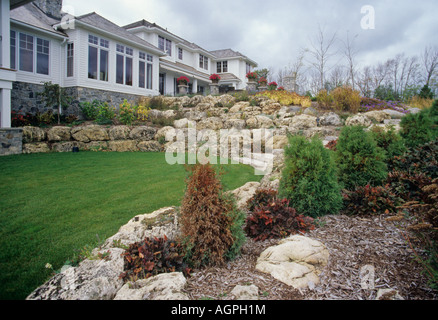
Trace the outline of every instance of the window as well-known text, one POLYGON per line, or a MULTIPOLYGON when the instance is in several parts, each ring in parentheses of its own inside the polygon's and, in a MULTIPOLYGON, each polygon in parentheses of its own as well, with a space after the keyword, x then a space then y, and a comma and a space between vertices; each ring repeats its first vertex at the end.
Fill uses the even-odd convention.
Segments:
POLYGON ((121 84, 132 86, 133 84, 133 57, 132 59, 134 49, 118 44, 116 46, 116 50, 118 53, 116 56, 116 83, 121 84))
POLYGON ((246 73, 252 72, 251 71, 251 65, 248 63, 246 63, 246 73))
POLYGON ((37 39, 37 73, 42 74, 48 75, 49 73, 49 41, 38 38, 37 39))
POLYGON ((140 60, 139 63, 139 87, 143 88, 152 89, 152 68, 153 56, 149 55, 145 55, 147 54, 143 52, 140 52, 139 55, 140 60), (147 62, 145 61, 143 60, 147 60, 147 62))
POLYGON ((200 55, 199 58, 199 67, 204 69, 207 70, 208 70, 208 57, 206 57, 202 55, 200 55))
POLYGON ((16 69, 16 32, 12 30, 10 32, 10 68, 12 69, 16 69))
POLYGON ((67 77, 73 77, 74 73, 74 44, 72 43, 68 43, 67 46, 67 77))
POLYGON ((228 72, 228 63, 227 61, 223 61, 221 62, 217 62, 217 73, 224 73, 228 72))
POLYGON ((88 78, 98 80, 104 81, 108 81, 109 67, 109 50, 105 50, 109 48, 109 42, 108 40, 91 35, 89 35, 89 45, 88 68, 88 78))
POLYGON ((158 39, 158 48, 164 51, 170 56, 172 56, 172 41, 164 38, 165 37, 159 36, 158 39))
POLYGON ((34 37, 23 33, 20 33, 19 56, 19 69, 22 71, 33 72, 33 61, 34 43, 34 37))
POLYGON ((183 60, 183 49, 182 48, 178 48, 178 58, 181 60, 183 60))
POLYGON ((89 46, 88 59, 88 78, 91 79, 97 79, 98 61, 98 48, 97 48, 93 46, 89 46))

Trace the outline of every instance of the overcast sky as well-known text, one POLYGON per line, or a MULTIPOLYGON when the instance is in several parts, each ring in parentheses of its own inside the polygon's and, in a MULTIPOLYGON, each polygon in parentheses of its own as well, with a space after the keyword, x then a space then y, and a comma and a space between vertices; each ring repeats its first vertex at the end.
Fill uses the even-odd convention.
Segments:
MULTIPOLYGON (((345 41, 348 32, 351 38, 357 35, 354 45, 358 52, 357 59, 361 66, 392 58, 399 53, 404 53, 409 56, 420 54, 426 45, 438 45, 438 21, 437 16, 438 0, 405 0, 401 1, 389 0, 225 0, 217 1, 177 0, 64 0, 64 6, 68 6, 76 16, 93 11, 121 26, 143 19, 154 22, 175 34, 208 50, 213 50, 231 48, 244 54, 259 64, 259 68, 271 67, 277 70, 294 62, 300 50, 304 48, 310 48, 311 41, 315 39, 319 25, 324 29, 327 38, 336 32, 339 39, 345 41), (363 6, 371 6, 374 10, 374 29, 363 29, 362 25, 372 26, 371 11, 361 12, 363 6)), ((340 60, 333 58, 331 64, 340 60)), ((343 47, 340 40, 337 47, 343 47)))

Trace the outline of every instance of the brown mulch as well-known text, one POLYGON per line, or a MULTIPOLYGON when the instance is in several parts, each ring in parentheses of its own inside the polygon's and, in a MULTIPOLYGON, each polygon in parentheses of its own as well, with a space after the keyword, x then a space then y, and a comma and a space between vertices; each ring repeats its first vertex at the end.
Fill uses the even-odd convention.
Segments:
MULTIPOLYGON (((268 247, 276 244, 279 240, 268 240, 261 242, 255 242, 249 239, 242 248, 242 256, 222 267, 211 267, 195 272, 188 280, 185 291, 192 300, 204 299, 225 300, 234 299, 230 292, 237 285, 244 285, 255 284, 259 289, 259 299, 264 300, 375 300, 379 289, 396 289, 405 300, 434 300, 438 298, 438 292, 428 288, 428 279, 423 273, 423 268, 414 258, 414 252, 395 223, 384 219, 388 216, 352 217, 341 215, 331 215, 319 219, 319 227, 304 235, 322 242, 330 252, 329 262, 320 275, 320 283, 310 288, 298 290, 288 286, 269 275, 255 270, 256 261, 260 254, 268 247), (361 268, 367 265, 374 267, 373 288, 363 288, 361 281, 361 268)), ((418 254, 422 254, 422 250, 414 249, 418 254)))

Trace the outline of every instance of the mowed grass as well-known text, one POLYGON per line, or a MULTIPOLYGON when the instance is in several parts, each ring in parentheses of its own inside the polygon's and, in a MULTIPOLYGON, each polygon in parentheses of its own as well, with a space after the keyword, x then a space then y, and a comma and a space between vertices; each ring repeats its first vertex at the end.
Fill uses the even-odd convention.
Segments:
MULTIPOLYGON (((164 153, 109 153, 81 152, 23 155, 0 157, 0 299, 23 299, 51 276, 52 271, 44 267, 49 262, 55 270, 60 269, 65 262, 73 257, 84 245, 93 246, 114 234, 135 215, 149 213, 166 206, 179 206, 184 194, 187 171, 184 165, 167 165, 164 153)), ((223 165, 222 181, 225 188, 231 190, 241 186, 249 181, 260 181, 261 176, 255 176, 253 167, 241 165, 223 165)))

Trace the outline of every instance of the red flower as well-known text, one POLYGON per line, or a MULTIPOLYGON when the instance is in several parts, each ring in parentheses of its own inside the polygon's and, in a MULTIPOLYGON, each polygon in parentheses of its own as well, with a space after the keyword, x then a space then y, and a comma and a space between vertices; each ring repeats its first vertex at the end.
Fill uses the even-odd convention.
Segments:
POLYGON ((189 83, 189 79, 187 77, 183 76, 182 76, 178 78, 177 81, 179 84, 185 84, 189 83))
POLYGON ((222 78, 220 76, 216 74, 212 74, 209 79, 212 80, 219 80, 222 78))

